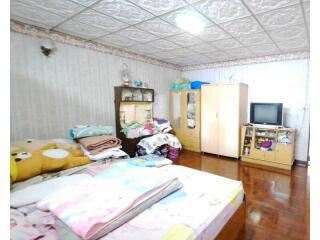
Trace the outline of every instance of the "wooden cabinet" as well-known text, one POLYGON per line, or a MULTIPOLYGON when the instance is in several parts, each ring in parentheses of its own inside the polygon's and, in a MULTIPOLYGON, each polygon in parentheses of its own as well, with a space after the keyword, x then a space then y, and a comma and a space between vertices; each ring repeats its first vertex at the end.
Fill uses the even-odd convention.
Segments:
POLYGON ((184 149, 193 151, 200 152, 200 106, 200 90, 181 90, 179 91, 171 91, 170 96, 170 121, 176 135, 180 141, 184 149))
POLYGON ((290 170, 294 161, 295 130, 291 128, 268 128, 249 126, 241 126, 241 159, 246 162, 256 163, 284 169, 290 170))
POLYGON ((201 151, 230 157, 239 158, 240 154, 239 150, 240 134, 240 125, 247 122, 248 92, 248 88, 246 84, 211 84, 207 85, 203 85, 201 91, 201 151))
POLYGON ((115 93, 115 101, 114 99, 115 107, 116 131, 116 137, 122 140, 122 150, 132 157, 134 157, 137 149, 137 145, 141 139, 151 136, 143 136, 135 138, 127 138, 125 134, 121 131, 125 125, 130 123, 135 122, 143 124, 151 123, 153 115, 154 89, 139 88, 119 86, 114 88, 115 93))

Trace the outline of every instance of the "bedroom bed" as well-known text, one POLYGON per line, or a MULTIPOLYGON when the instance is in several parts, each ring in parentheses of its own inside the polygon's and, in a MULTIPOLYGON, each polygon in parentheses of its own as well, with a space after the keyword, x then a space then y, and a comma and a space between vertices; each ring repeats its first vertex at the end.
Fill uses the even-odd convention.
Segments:
MULTIPOLYGON (((177 176, 179 180, 183 183, 183 188, 164 198, 155 204, 124 224, 101 238, 105 240, 139 239, 140 240, 161 239, 174 240, 205 239, 231 240, 236 239, 245 222, 245 199, 242 182, 233 180, 185 167, 176 165, 167 165, 158 169, 165 174, 171 174, 177 176)), ((56 231, 55 235, 60 239, 68 239, 73 240, 80 239, 70 228, 57 218, 55 218, 50 229, 56 231)), ((36 215, 42 212, 33 206, 28 209, 28 214, 36 215)), ((72 171, 72 174, 85 173, 87 168, 83 167, 76 171, 72 171)), ((24 185, 20 183, 18 189, 23 189, 24 185)), ((61 177, 58 173, 53 177, 61 177)), ((21 211, 18 207, 17 211, 21 211)))

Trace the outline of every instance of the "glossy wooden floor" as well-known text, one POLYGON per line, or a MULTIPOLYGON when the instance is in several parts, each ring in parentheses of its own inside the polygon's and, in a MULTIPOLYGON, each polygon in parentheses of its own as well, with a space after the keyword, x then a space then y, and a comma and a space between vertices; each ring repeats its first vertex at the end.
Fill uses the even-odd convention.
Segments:
POLYGON ((247 204, 246 209, 246 223, 245 227, 237 239, 240 240, 309 240, 309 184, 307 178, 307 167, 294 166, 292 172, 262 168, 256 165, 252 165, 244 164, 238 160, 219 157, 213 155, 196 153, 189 151, 183 151, 179 158, 174 161, 174 163, 196 169, 233 179, 242 181, 246 195, 246 200, 247 204))

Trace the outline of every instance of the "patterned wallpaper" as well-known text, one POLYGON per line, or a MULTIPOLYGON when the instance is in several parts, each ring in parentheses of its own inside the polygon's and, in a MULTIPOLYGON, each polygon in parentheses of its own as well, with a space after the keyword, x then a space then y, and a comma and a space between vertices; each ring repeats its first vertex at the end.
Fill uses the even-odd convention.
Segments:
POLYGON ((309 124, 309 59, 304 59, 300 60, 284 61, 235 66, 225 66, 213 68, 187 71, 182 71, 182 76, 195 80, 199 80, 214 83, 230 83, 243 82, 249 84, 249 102, 280 102, 284 103, 284 124, 289 127, 297 128, 297 138, 295 155, 297 160, 301 160, 306 161, 308 152, 309 124))
POLYGON ((155 88, 155 107, 154 112, 155 116, 168 118, 169 112, 169 89, 171 81, 181 75, 180 71, 153 64, 116 56, 86 48, 78 47, 56 42, 56 50, 49 57, 45 57, 40 50, 42 39, 11 31, 11 141, 26 138, 44 138, 67 137, 69 129, 76 124, 83 124, 90 123, 114 125, 114 86, 121 85, 120 71, 123 63, 128 63, 131 79, 139 79, 147 83, 149 88, 155 88))

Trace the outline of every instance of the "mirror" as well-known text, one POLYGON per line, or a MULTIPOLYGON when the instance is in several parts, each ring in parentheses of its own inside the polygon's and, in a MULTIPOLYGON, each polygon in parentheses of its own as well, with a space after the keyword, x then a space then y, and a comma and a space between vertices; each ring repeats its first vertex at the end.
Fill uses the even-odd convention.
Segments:
POLYGON ((195 99, 196 97, 195 93, 188 93, 187 96, 187 124, 188 128, 194 129, 196 126, 196 103, 195 99))
POLYGON ((173 110, 173 123, 172 123, 174 128, 180 128, 180 119, 181 115, 180 110, 180 93, 174 93, 172 94, 173 110))

